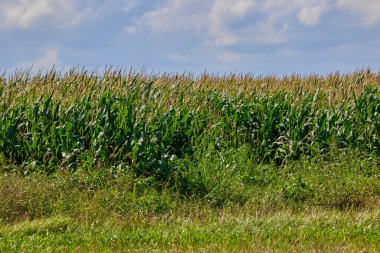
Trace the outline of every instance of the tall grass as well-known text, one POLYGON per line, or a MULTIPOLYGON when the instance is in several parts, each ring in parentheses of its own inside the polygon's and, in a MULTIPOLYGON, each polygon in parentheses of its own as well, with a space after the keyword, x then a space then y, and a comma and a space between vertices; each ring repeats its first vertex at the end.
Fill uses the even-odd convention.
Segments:
POLYGON ((273 163, 278 165, 305 157, 330 156, 332 151, 356 150, 367 156, 378 157, 380 149, 380 94, 378 89, 380 75, 367 70, 346 74, 335 73, 327 76, 305 76, 293 75, 280 78, 272 76, 260 77, 233 74, 224 76, 205 75, 195 76, 190 74, 176 75, 149 75, 132 71, 106 70, 103 74, 75 69, 63 73, 53 70, 47 73, 30 74, 26 71, 3 77, 0 82, 0 152, 4 170, 16 169, 24 173, 35 170, 41 170, 50 173, 58 169, 81 170, 109 169, 133 171, 136 176, 152 176, 158 181, 174 184, 179 175, 186 173, 185 160, 197 164, 194 154, 212 146, 217 152, 245 146, 249 151, 249 158, 255 163, 273 163))

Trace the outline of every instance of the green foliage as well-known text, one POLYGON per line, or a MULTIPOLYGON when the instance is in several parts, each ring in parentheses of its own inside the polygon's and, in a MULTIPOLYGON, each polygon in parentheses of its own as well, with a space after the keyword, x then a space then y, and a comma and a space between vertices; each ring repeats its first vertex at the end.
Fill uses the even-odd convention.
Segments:
MULTIPOLYGON (((180 185, 182 194, 169 188, 157 189, 157 181, 154 177, 138 178, 112 170, 103 173, 80 171, 59 171, 50 175, 31 173, 27 176, 4 173, 0 175, 0 252, 21 251, 36 251, 40 252, 61 251, 177 251, 237 251, 301 250, 310 251, 355 251, 364 250, 376 252, 380 249, 379 199, 380 194, 379 167, 369 158, 360 157, 357 153, 337 154, 333 162, 322 159, 304 159, 286 164, 280 168, 275 165, 260 165, 249 163, 248 147, 220 152, 210 144, 198 162, 200 174, 196 175, 196 166, 182 167, 182 182, 189 181, 194 175, 202 186, 196 189, 191 188, 197 181, 191 181, 191 185, 180 185), (183 198, 184 194, 192 194, 190 198, 183 198)), ((190 161, 181 161, 181 165, 190 161)))
POLYGON ((197 152, 193 156, 192 160, 187 158, 176 161, 175 169, 178 173, 176 180, 176 189, 181 195, 196 199, 200 198, 204 199, 214 206, 222 206, 226 204, 231 203, 243 205, 248 200, 251 195, 251 190, 247 187, 248 185, 244 180, 253 168, 249 155, 248 147, 244 147, 237 149, 217 151, 212 144, 206 150, 197 152))
POLYGON ((72 73, 69 79, 61 77, 53 72, 43 77, 43 83, 34 84, 33 79, 20 76, 16 84, 11 80, 2 84, 0 115, 0 151, 2 158, 9 165, 15 165, 23 173, 37 170, 51 173, 59 169, 68 169, 74 171, 80 169, 91 171, 104 168, 122 168, 134 172, 137 177, 153 177, 160 182, 174 184, 176 175, 181 172, 175 164, 175 160, 188 159, 195 164, 200 152, 212 144, 218 152, 245 146, 249 148, 250 158, 253 163, 280 164, 289 161, 297 161, 301 156, 314 157, 329 155, 331 149, 348 150, 357 150, 378 157, 380 149, 380 94, 377 88, 366 87, 360 94, 351 93, 343 100, 330 103, 331 97, 320 89, 311 92, 307 90, 297 89, 290 91, 273 90, 265 91, 238 92, 227 94, 216 89, 200 89, 190 82, 177 87, 174 82, 164 85, 138 77, 131 78, 118 72, 100 77, 85 72, 76 75, 72 73), (20 94, 13 94, 14 89, 21 89, 20 94), (76 91, 78 95, 68 96, 76 91))
POLYGON ((283 193, 285 201, 295 202, 295 204, 299 205, 304 203, 307 199, 309 199, 313 197, 313 192, 312 188, 305 183, 300 176, 295 179, 290 179, 288 183, 287 184, 283 186, 283 193))

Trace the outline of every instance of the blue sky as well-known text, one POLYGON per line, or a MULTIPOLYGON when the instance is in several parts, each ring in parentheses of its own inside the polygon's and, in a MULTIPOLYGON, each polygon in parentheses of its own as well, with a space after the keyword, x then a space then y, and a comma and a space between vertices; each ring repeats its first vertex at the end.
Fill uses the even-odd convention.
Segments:
POLYGON ((138 70, 142 68, 155 73, 170 72, 191 72, 197 74, 205 71, 213 73, 236 73, 273 74, 280 75, 292 73, 307 74, 311 73, 324 74, 337 71, 346 72, 369 67, 376 71, 380 70, 380 0, 374 0, 218 0, 0 0, 0 71, 13 71, 17 68, 49 69, 54 65, 58 68, 68 69, 77 66, 92 69, 97 68, 101 70, 106 66, 118 66, 138 70))

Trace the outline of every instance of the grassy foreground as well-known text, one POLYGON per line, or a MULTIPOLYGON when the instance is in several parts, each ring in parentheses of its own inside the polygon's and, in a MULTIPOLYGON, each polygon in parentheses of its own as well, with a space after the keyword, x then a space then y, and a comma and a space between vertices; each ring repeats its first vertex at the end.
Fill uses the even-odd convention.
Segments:
POLYGON ((344 75, 337 73, 326 76, 255 77, 248 75, 230 75, 226 76, 156 75, 117 71, 107 71, 103 74, 72 70, 64 74, 55 71, 45 74, 32 75, 20 72, 0 80, 0 251, 78 251, 285 251, 378 252, 380 248, 380 172, 379 168, 380 136, 380 75, 367 70, 344 75))
POLYGON ((263 165, 249 166, 251 175, 255 182, 248 182, 244 179, 227 177, 210 184, 210 193, 202 198, 183 198, 173 189, 158 190, 143 179, 137 179, 124 174, 117 178, 110 180, 108 175, 102 174, 101 183, 92 184, 94 173, 73 173, 64 172, 49 176, 37 174, 26 177, 12 174, 2 174, 0 181, 0 217, 2 221, 0 228, 0 252, 17 251, 130 251, 156 250, 173 251, 284 251, 356 252, 360 251, 377 252, 380 248, 380 187, 378 167, 368 160, 354 159, 350 156, 341 156, 333 162, 319 161, 302 161, 284 166, 280 170, 273 166, 263 165), (224 199, 223 205, 217 203, 224 199))

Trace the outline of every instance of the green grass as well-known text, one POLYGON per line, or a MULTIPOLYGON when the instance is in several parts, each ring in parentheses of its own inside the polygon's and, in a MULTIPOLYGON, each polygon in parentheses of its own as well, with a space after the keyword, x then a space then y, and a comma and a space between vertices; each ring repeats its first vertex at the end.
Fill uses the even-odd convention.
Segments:
POLYGON ((189 217, 182 217, 176 214, 152 221, 142 220, 139 225, 132 226, 126 222, 114 221, 101 223, 83 224, 60 217, 54 217, 31 222, 26 222, 1 229, 2 239, 0 246, 3 252, 10 251, 74 251, 111 251, 130 250, 141 251, 145 250, 186 251, 219 251, 223 250, 230 251, 307 251, 356 252, 362 250, 375 252, 379 250, 379 230, 378 213, 370 211, 346 212, 311 210, 294 214, 285 211, 267 214, 243 212, 237 213, 224 211, 216 218, 214 213, 206 213, 207 217, 189 222, 189 217))
POLYGON ((103 75, 93 72, 71 70, 64 74, 55 71, 33 75, 27 72, 20 72, 0 80, 0 251, 152 251, 308 251, 355 252, 363 250, 377 252, 380 248, 379 206, 380 202, 379 160, 380 144, 380 75, 369 71, 321 76, 256 77, 248 75, 215 76, 169 75, 149 75, 108 70, 103 75))
MULTIPOLYGON (((220 166, 209 162, 214 158, 206 157, 201 162, 198 179, 205 189, 185 198, 179 190, 171 188, 158 189, 156 181, 132 177, 124 173, 116 177, 102 173, 89 172, 73 173, 62 171, 51 175, 35 174, 25 176, 5 173, 0 178, 0 218, 2 222, 0 229, 0 251, 73 251, 128 251, 160 250, 183 251, 267 251, 343 251, 356 252, 362 250, 377 252, 380 248, 380 225, 379 218, 380 187, 378 166, 366 158, 357 158, 356 154, 344 154, 336 157, 334 161, 316 160, 303 160, 279 167, 272 165, 254 165, 238 172, 232 177, 227 166, 219 167, 219 172, 206 172, 201 163, 220 166)), ((244 151, 236 151, 236 161, 231 165, 241 169, 246 162, 244 151)))

